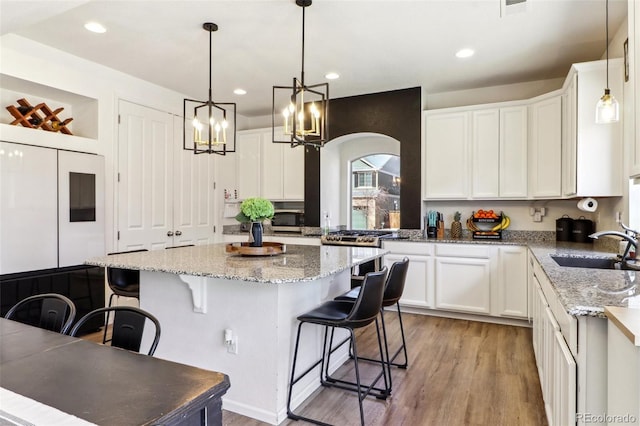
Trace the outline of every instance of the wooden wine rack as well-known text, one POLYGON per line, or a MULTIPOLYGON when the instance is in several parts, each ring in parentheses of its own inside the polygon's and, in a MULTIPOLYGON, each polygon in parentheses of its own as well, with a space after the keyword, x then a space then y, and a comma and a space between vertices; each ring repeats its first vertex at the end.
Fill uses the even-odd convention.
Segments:
POLYGON ((25 98, 17 100, 18 106, 12 105, 5 107, 15 119, 9 124, 14 125, 21 125, 25 127, 37 129, 39 128, 47 131, 58 132, 72 136, 72 132, 66 127, 74 118, 68 118, 62 121, 58 118, 58 114, 63 111, 62 107, 52 110, 44 103, 39 103, 33 107, 25 98))

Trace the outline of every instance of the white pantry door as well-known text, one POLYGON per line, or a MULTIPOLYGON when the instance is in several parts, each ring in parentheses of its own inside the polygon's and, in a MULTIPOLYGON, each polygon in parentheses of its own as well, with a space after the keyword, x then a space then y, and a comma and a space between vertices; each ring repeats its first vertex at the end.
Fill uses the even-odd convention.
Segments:
POLYGON ((174 173, 172 178, 174 182, 173 197, 173 225, 174 235, 173 245, 177 246, 190 244, 199 245, 214 243, 214 155, 206 154, 195 155, 192 151, 182 149, 183 126, 182 117, 173 116, 174 140, 174 173))
POLYGON ((173 143, 172 116, 168 113, 120 100, 119 105, 118 156, 118 179, 117 188, 118 210, 118 251, 126 251, 141 248, 151 249, 162 248, 170 245, 172 239, 170 235, 173 231, 173 184, 172 180, 173 170, 172 153, 173 143))
POLYGON ((182 149, 182 118, 160 111, 121 100, 119 104, 120 123, 119 130, 118 170, 119 174, 118 191, 118 252, 141 248, 154 249, 191 244, 212 244, 214 237, 214 227, 213 198, 214 194, 213 157, 206 154, 195 155, 182 149))

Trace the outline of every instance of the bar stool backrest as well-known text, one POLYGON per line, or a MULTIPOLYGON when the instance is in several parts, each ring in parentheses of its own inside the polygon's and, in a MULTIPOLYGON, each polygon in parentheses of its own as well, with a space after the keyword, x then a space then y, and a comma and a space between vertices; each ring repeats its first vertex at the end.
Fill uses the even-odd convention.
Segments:
MULTIPOLYGON (((126 293, 127 287, 139 285, 140 278, 140 274, 139 270, 134 270, 111 267, 107 267, 107 278, 108 284, 112 291, 118 295, 133 297, 138 297, 126 293)), ((108 255, 131 253, 147 251, 147 249, 138 249, 140 250, 135 250, 123 252, 108 253, 108 255)), ((133 291, 137 293, 137 289, 133 291)))
POLYGON ((355 327, 362 327, 374 321, 377 316, 380 312, 382 305, 382 300, 384 292, 384 288, 387 271, 386 266, 382 270, 375 272, 370 272, 366 274, 363 281, 357 298, 349 315, 345 321, 354 323, 355 327))
POLYGON ((391 267, 387 276, 387 282, 385 288, 383 300, 383 306, 390 306, 395 304, 402 296, 405 284, 409 263, 408 257, 406 257, 401 261, 394 262, 391 267))

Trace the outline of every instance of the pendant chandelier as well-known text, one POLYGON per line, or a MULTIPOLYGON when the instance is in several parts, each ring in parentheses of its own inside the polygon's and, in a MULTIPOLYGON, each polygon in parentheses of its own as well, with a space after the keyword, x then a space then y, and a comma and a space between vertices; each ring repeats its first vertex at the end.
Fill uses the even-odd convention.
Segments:
POLYGON ((212 97, 212 33, 218 30, 218 25, 208 22, 203 24, 203 29, 209 32, 209 89, 207 102, 185 98, 183 104, 183 115, 184 119, 183 132, 183 149, 192 151, 196 154, 214 154, 225 155, 231 152, 235 152, 236 128, 236 103, 213 102, 212 97))
POLYGON ((302 8, 302 63, 300 79, 294 77, 292 86, 273 86, 272 121, 272 139, 274 143, 289 143, 291 147, 304 146, 313 146, 317 149, 323 146, 328 139, 328 127, 327 118, 329 99, 329 83, 310 85, 305 84, 304 66, 305 50, 305 9, 312 4, 312 0, 296 0, 296 4, 302 8), (283 125, 283 132, 276 130, 283 125))
POLYGON ((604 94, 597 103, 596 108, 596 123, 601 123, 603 124, 617 122, 619 121, 619 106, 618 102, 613 95, 610 94, 609 83, 609 55, 608 51, 609 43, 608 20, 608 0, 606 0, 606 87, 604 90, 604 94))

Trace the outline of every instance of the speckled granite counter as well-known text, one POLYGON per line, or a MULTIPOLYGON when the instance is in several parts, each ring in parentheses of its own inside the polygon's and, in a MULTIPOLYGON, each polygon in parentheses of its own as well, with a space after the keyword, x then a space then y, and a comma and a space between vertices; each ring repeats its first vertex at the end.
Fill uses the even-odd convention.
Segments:
MULTIPOLYGON (((140 270, 140 307, 154 314, 162 326, 162 336, 154 356, 210 370, 223 372, 230 377, 231 387, 223 398, 225 409, 271 424, 279 424, 286 419, 287 390, 298 316, 349 290, 351 282, 351 267, 381 256, 388 251, 381 249, 352 247, 287 245, 286 253, 274 256, 254 257, 226 253, 224 243, 187 247, 107 256, 87 260, 88 264, 140 270), (229 333, 232 337, 230 346, 224 339, 229 333)), ((304 333, 298 360, 304 364, 320 358, 323 345, 322 327, 310 327, 304 333)), ((316 375, 308 375, 293 391, 292 409, 299 404, 320 385, 316 375)), ((348 349, 346 345, 331 356, 337 365, 348 358, 348 349)))
POLYGON ((550 256, 554 255, 598 257, 610 258, 615 257, 615 253, 600 251, 588 244, 556 243, 548 243, 528 244, 529 248, 540 264, 543 270, 549 279, 562 304, 569 314, 577 316, 587 315, 600 317, 604 318, 604 306, 631 307, 640 307, 640 272, 559 266, 550 256))
POLYGON ((386 251, 382 249, 333 246, 315 246, 287 245, 287 252, 281 255, 252 257, 226 253, 224 243, 178 248, 167 250, 157 250, 114 255, 89 259, 85 263, 92 265, 161 272, 237 280, 270 283, 309 281, 332 275, 383 255, 386 251))
POLYGON ((556 242, 554 233, 530 233, 524 231, 513 233, 503 240, 474 240, 468 237, 460 239, 427 239, 416 233, 403 240, 418 243, 486 244, 513 245, 527 246, 538 261, 550 281, 562 304, 570 315, 604 317, 604 305, 622 307, 640 307, 640 272, 586 268, 566 267, 559 265, 549 256, 553 255, 612 258, 616 256, 611 247, 617 247, 617 239, 611 239, 600 244, 587 244, 556 242))

